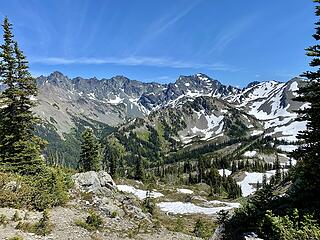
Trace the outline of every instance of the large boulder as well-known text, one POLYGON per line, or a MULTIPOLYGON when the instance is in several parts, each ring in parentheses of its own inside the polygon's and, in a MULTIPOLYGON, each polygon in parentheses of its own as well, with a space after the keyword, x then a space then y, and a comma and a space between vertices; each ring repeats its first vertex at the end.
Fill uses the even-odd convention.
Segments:
POLYGON ((87 171, 89 172, 78 173, 72 176, 73 182, 74 180, 75 187, 81 191, 88 192, 92 192, 98 194, 109 194, 116 189, 116 185, 112 178, 107 172, 103 171, 96 172, 94 171, 87 171))

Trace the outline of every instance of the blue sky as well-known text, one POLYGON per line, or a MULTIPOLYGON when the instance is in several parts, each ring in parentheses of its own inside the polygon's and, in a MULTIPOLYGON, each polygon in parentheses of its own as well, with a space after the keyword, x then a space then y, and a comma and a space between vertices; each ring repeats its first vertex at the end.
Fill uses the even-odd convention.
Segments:
POLYGON ((165 83, 175 81, 179 75, 189 75, 201 72, 219 80, 224 83, 241 87, 252 81, 275 80, 286 81, 308 69, 309 59, 305 55, 304 48, 314 43, 312 37, 315 22, 314 5, 311 0, 274 0, 270 1, 252 0, 157 0, 15 0, 1 1, 0 17, 8 16, 14 27, 14 34, 28 58, 33 75, 48 74, 56 69, 71 77, 75 76, 106 78, 116 75, 124 75, 130 78, 149 82, 153 81, 165 83))

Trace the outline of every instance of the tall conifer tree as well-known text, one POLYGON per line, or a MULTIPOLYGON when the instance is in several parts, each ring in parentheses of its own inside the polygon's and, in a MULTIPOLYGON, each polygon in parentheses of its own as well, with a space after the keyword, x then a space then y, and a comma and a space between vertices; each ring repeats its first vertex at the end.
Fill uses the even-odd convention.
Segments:
POLYGON ((79 167, 81 171, 99 171, 101 166, 101 162, 100 145, 91 128, 86 128, 82 134, 82 138, 81 151, 80 156, 79 167))
POLYGON ((118 174, 119 162, 121 162, 121 158, 120 153, 117 148, 110 143, 108 142, 105 147, 104 152, 104 168, 106 165, 111 176, 115 179, 117 178, 118 174))
MULTIPOLYGON (((316 45, 308 47, 306 55, 313 58, 309 65, 316 69, 313 71, 307 71, 301 76, 308 79, 308 84, 298 91, 299 95, 296 99, 298 101, 309 103, 309 107, 298 111, 301 115, 298 120, 303 121, 307 121, 307 129, 299 134, 299 138, 305 143, 295 152, 295 156, 298 160, 295 170, 294 178, 295 184, 295 196, 297 199, 299 204, 304 205, 301 207, 314 207, 319 209, 320 205, 319 197, 320 195, 320 179, 319 175, 320 171, 320 94, 320 45, 316 43, 316 45)), ((317 43, 320 39, 320 21, 318 21, 315 28, 316 32, 313 36, 317 43)), ((313 0, 317 4, 315 14, 319 19, 320 13, 320 0, 313 0)))
POLYGON ((37 137, 34 133, 35 127, 39 120, 32 111, 32 108, 36 106, 35 98, 37 94, 37 88, 35 79, 31 75, 28 70, 28 63, 23 53, 19 48, 17 43, 13 39, 13 35, 11 31, 12 26, 6 17, 3 24, 4 36, 3 34, 4 43, 0 46, 1 50, 0 55, 1 66, 0 71, 0 81, 4 83, 6 88, 0 95, 0 159, 0 165, 1 169, 27 174, 33 174, 38 172, 44 164, 44 162, 41 157, 41 149, 45 143, 41 138, 37 137))

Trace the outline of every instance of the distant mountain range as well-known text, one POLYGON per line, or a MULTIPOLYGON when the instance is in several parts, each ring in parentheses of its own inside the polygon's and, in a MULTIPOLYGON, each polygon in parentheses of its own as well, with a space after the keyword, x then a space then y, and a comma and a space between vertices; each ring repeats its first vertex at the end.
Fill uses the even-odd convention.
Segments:
POLYGON ((117 76, 110 79, 100 79, 94 78, 86 79, 78 77, 71 79, 59 72, 54 72, 48 76, 42 76, 37 79, 40 91, 38 96, 39 106, 35 109, 36 113, 55 129, 60 136, 68 132, 77 125, 77 121, 92 123, 98 122, 114 127, 128 123, 131 119, 142 118, 150 124, 155 124, 165 117, 169 125, 175 123, 171 117, 179 120, 176 134, 172 137, 183 144, 189 143, 195 140, 209 140, 229 137, 233 134, 232 130, 238 134, 249 135, 265 134, 289 141, 296 141, 297 132, 304 129, 306 122, 294 122, 297 115, 294 111, 307 106, 292 100, 298 94, 294 92, 306 83, 301 78, 294 78, 285 83, 274 81, 260 82, 253 82, 243 89, 224 85, 218 81, 200 73, 192 76, 180 76, 175 83, 164 84, 154 83, 146 83, 135 80, 131 80, 123 76, 117 76))

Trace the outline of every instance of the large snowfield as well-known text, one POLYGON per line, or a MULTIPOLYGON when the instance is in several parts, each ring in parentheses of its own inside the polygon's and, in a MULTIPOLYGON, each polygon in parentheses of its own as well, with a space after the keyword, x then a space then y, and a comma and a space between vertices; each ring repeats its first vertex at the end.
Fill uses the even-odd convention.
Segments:
POLYGON ((174 214, 202 214, 211 215, 216 214, 221 211, 224 210, 231 210, 231 209, 240 207, 240 203, 233 203, 217 201, 206 202, 211 204, 220 205, 222 206, 212 207, 205 207, 199 206, 189 202, 162 202, 157 204, 157 205, 162 211, 174 214))

